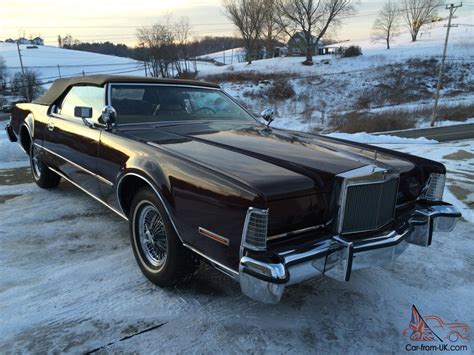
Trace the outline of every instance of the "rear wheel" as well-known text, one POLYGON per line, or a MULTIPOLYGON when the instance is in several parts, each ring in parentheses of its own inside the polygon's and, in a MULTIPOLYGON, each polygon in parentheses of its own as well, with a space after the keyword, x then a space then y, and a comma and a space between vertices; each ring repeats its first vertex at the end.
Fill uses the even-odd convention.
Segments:
POLYGON ((164 208, 161 202, 150 188, 144 188, 139 191, 134 198, 132 203, 129 221, 130 225, 131 243, 136 260, 143 274, 153 283, 162 287, 172 286, 191 277, 197 268, 198 262, 196 256, 182 245, 164 208))
POLYGON ((60 176, 54 172, 49 169, 47 164, 43 162, 40 156, 40 149, 32 142, 30 145, 30 155, 29 153, 30 161, 30 166, 32 175, 34 180, 39 187, 47 189, 57 187, 60 181, 60 176))

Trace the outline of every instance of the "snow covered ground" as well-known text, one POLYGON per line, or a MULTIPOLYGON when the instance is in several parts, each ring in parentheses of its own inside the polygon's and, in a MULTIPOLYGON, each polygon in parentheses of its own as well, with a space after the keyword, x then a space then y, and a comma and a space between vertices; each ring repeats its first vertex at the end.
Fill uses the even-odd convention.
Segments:
MULTIPOLYGON (((81 51, 71 50, 50 46, 39 46, 33 49, 28 49, 28 45, 20 45, 23 64, 27 69, 33 70, 39 74, 39 78, 42 83, 47 83, 43 86, 49 87, 51 81, 60 77, 65 77, 78 76, 83 74, 117 74, 144 75, 144 68, 142 63, 132 59, 81 51)), ((16 43, 0 43, 0 55, 5 61, 7 69, 7 73, 12 76, 21 70, 16 43)))
POLYGON ((226 65, 231 64, 229 65, 245 62, 245 48, 235 48, 233 49, 229 49, 204 55, 198 57, 199 59, 212 60, 226 65))
MULTIPOLYGON (((260 76, 267 80, 257 83, 252 80, 245 82, 221 81, 221 86, 253 112, 257 113, 266 107, 272 107, 276 114, 275 126, 285 128, 308 131, 321 128, 331 130, 331 119, 333 115, 360 108, 359 99, 365 95, 371 112, 376 113, 393 110, 405 110, 417 119, 416 126, 423 127, 428 123, 433 103, 433 93, 437 83, 438 63, 435 61, 441 57, 446 30, 446 20, 427 25, 416 42, 411 42, 409 34, 405 31, 395 39, 390 50, 386 50, 383 43, 373 43, 370 39, 340 43, 344 46, 358 45, 362 48, 363 56, 351 58, 338 58, 332 55, 317 56, 313 58, 315 64, 309 67, 301 64, 303 57, 285 57, 254 61, 250 66, 246 62, 222 66, 210 66, 199 68, 201 77, 247 73, 256 79, 260 76), (295 95, 287 99, 274 100, 264 95, 270 84, 267 79, 270 74, 292 85, 295 95), (394 96, 407 94, 412 89, 413 97, 406 95, 398 103, 394 96), (387 94, 381 94, 382 100, 376 94, 388 86, 387 94), (425 110, 420 116, 419 110, 425 110)), ((472 13, 459 11, 459 18, 454 19, 460 26, 451 29, 443 88, 441 95, 440 105, 445 107, 472 104, 474 98, 474 17, 472 13)), ((223 57, 223 51, 208 55, 213 58, 223 57)))
MULTIPOLYGON (((311 67, 301 65, 304 57, 284 57, 253 61, 250 66, 245 62, 224 66, 214 66, 212 72, 210 68, 201 74, 205 75, 217 73, 228 70, 235 71, 245 71, 295 73, 305 75, 318 74, 329 74, 336 71, 367 70, 379 66, 402 62, 414 58, 428 58, 441 56, 446 32, 447 21, 440 21, 424 27, 421 35, 416 42, 412 42, 409 33, 405 30, 401 32, 400 36, 394 39, 390 50, 385 50, 385 43, 373 43, 370 39, 344 42, 336 45, 344 46, 357 45, 362 48, 363 56, 359 58, 344 58, 329 64, 321 64, 332 56, 314 56, 315 65, 311 67)), ((447 52, 448 60, 474 61, 474 29, 472 25, 474 21, 474 14, 465 13, 455 20, 460 26, 451 29, 447 52)), ((223 57, 224 51, 202 56, 213 59, 223 57)), ((240 55, 242 49, 238 48, 234 50, 240 55)), ((229 50, 226 50, 226 55, 229 55, 229 50)))
POLYGON ((15 144, 4 143, 7 137, 0 128, 0 353, 118 352, 161 353, 316 353, 394 353, 403 352, 409 340, 401 334, 411 320, 411 307, 414 303, 422 315, 435 314, 449 322, 458 321, 474 326, 474 308, 470 306, 474 292, 473 264, 474 230, 472 215, 474 192, 474 140, 439 144, 390 144, 388 139, 382 140, 389 148, 402 150, 441 161, 447 165, 449 171, 446 198, 462 208, 466 218, 449 234, 435 234, 432 247, 424 248, 411 246, 396 262, 388 266, 355 272, 347 284, 328 279, 318 279, 288 288, 280 304, 274 306, 257 303, 242 295, 238 285, 214 269, 202 266, 189 285, 171 289, 156 288, 144 278, 135 263, 129 242, 128 224, 67 182, 61 184, 57 190, 44 191, 31 182, 26 157, 15 144))

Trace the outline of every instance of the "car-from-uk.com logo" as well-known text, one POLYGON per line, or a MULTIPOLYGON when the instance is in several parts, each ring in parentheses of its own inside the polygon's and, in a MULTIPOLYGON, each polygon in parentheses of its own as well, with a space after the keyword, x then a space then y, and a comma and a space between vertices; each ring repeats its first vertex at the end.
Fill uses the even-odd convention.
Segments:
POLYGON ((410 351, 468 351, 468 347, 467 342, 470 336, 470 328, 465 322, 447 322, 437 315, 428 315, 423 317, 418 310, 415 305, 412 305, 411 314, 411 319, 407 328, 403 329, 402 334, 411 341, 405 345, 405 350, 410 351))

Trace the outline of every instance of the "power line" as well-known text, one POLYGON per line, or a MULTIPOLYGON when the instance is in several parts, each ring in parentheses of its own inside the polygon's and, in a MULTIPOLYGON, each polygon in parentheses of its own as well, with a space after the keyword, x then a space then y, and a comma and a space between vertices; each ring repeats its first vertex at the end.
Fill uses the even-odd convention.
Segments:
MULTIPOLYGON (((66 65, 59 64, 62 68, 66 68, 85 67, 96 67, 107 66, 105 67, 112 66, 125 66, 136 65, 140 63, 138 60, 136 63, 131 62, 127 63, 123 63, 99 64, 64 64, 66 65)), ((56 65, 46 65, 28 66, 28 68, 33 68, 37 69, 44 68, 56 68, 58 64, 54 64, 56 65)), ((8 66, 10 67, 6 67, 6 69, 18 69, 22 67, 17 66, 8 66)))
MULTIPOLYGON (((87 75, 89 75, 101 73, 106 73, 114 75, 117 74, 122 74, 140 71, 143 70, 143 66, 137 66, 136 68, 127 70, 120 70, 106 71, 92 72, 88 72, 87 75)), ((35 87, 42 86, 53 83, 55 80, 60 78, 59 76, 51 77, 52 80, 43 81, 35 84, 19 86, 15 88, 17 89, 22 89, 35 87)), ((62 78, 69 78, 82 75, 84 73, 82 72, 80 73, 76 73, 67 75, 63 75, 62 78)))

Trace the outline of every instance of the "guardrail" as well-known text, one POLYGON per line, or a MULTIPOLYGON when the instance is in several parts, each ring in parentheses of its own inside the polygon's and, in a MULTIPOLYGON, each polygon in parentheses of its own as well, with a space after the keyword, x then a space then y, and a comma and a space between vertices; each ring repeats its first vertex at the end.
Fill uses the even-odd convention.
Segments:
POLYGON ((392 131, 372 133, 375 135, 390 135, 407 138, 416 138, 423 137, 436 140, 442 142, 466 139, 470 139, 474 138, 474 123, 467 124, 463 124, 448 126, 426 128, 403 130, 392 131))

